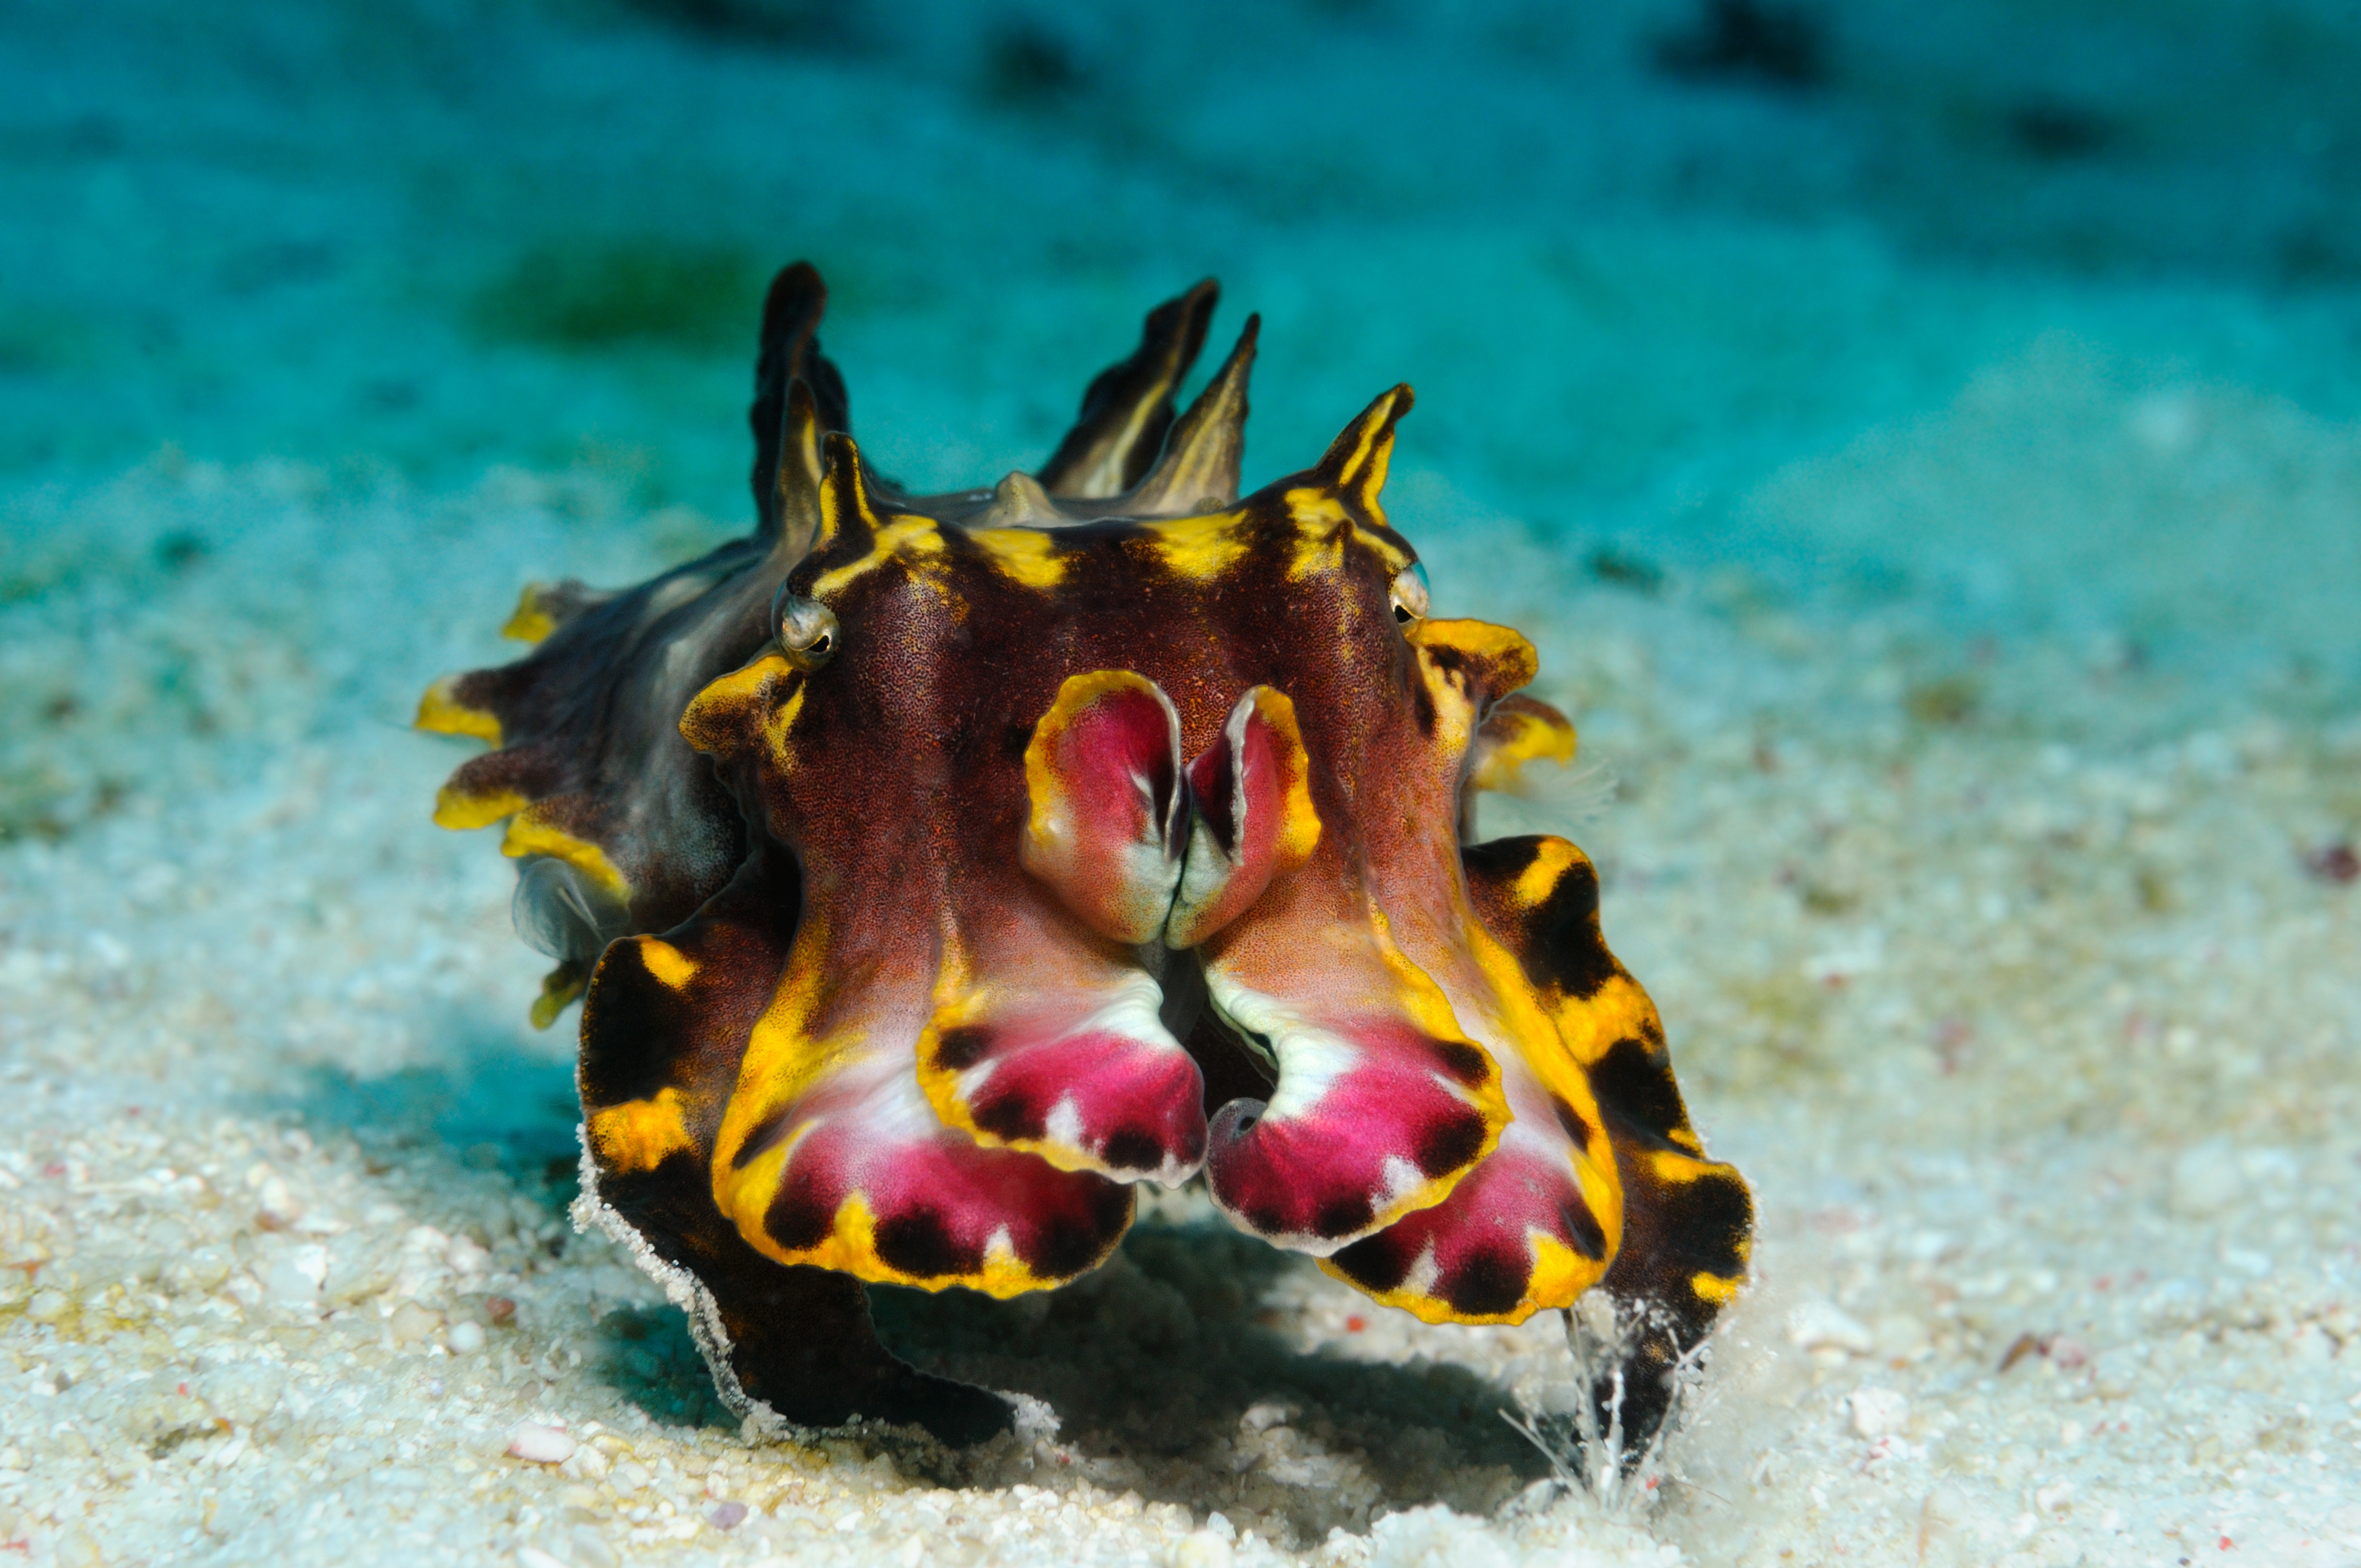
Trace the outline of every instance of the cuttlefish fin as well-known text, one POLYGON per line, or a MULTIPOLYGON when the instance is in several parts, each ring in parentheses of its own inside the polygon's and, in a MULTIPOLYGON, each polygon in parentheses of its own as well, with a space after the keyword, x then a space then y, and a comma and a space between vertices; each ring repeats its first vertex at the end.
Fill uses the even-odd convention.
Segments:
POLYGON ((1482 792, 1515 788, 1523 767, 1537 761, 1570 765, 1577 751, 1577 733, 1571 720, 1557 708, 1521 693, 1499 698, 1484 716, 1467 761, 1466 787, 1482 792))
POLYGON ((575 619, 620 597, 615 591, 593 588, 578 580, 570 578, 553 583, 529 583, 521 592, 517 606, 500 632, 506 639, 536 645, 575 619))
POLYGON ((1151 311, 1146 319, 1139 345, 1129 357, 1101 373, 1085 392, 1079 418, 1038 475, 1045 489, 1052 496, 1082 499, 1117 498, 1137 484, 1154 461, 1174 420, 1173 394, 1202 349, 1219 290, 1209 278, 1151 311))

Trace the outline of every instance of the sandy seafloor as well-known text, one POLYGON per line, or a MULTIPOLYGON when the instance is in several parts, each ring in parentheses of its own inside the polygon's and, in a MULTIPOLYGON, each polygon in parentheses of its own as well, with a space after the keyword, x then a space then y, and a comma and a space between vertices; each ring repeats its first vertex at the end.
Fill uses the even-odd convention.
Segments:
POLYGON ((2361 1563, 2361 31, 2337 5, 1825 5, 1817 81, 1653 65, 1686 6, 1292 7, 923 10, 875 22, 812 4, 77 6, 30 0, 0 16, 0 1551, 37 1563, 2361 1563), (574 1234, 569 1041, 523 1023, 539 964, 507 931, 508 870, 488 843, 428 827, 433 788, 465 750, 405 728, 427 678, 505 655, 493 631, 528 578, 627 582, 741 527, 746 322, 763 270, 807 253, 839 284, 828 336, 874 459, 917 484, 983 481, 1038 455, 1148 303, 1210 270, 1266 322, 1248 479, 1286 473, 1393 379, 1419 386, 1388 504, 1432 564, 1438 606, 1524 627, 1591 771, 1486 806, 1487 829, 1571 829, 1602 865, 1608 937, 1659 1001, 1699 1126, 1756 1186, 1758 1270, 1662 1464, 1610 1504, 1561 1486, 1499 1411, 1563 1407, 1570 1367, 1558 1325, 1430 1330, 1231 1234, 1190 1195, 1157 1204, 1113 1264, 1050 1299, 880 1298, 890 1340, 920 1363, 1049 1401, 1060 1433, 956 1456, 881 1435, 749 1446, 714 1402, 677 1313, 601 1237, 574 1234), (566 1431, 562 1465, 510 1456, 520 1422, 566 1431))

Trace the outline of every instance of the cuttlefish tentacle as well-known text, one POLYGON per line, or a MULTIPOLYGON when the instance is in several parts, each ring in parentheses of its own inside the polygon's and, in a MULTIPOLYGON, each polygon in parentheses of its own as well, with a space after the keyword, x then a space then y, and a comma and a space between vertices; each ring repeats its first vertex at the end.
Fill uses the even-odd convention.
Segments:
POLYGON ((763 845, 690 920, 663 934, 620 941, 606 952, 584 1014, 579 1076, 586 1164, 576 1218, 598 1223, 664 1282, 690 1316, 690 1328, 730 1409, 759 1423, 831 1427, 855 1417, 924 1424, 949 1442, 981 1442, 1011 1424, 1011 1406, 983 1390, 917 1372, 884 1349, 871 1323, 859 1279, 813 1267, 786 1268, 751 1246, 711 1201, 712 1145, 747 1036, 766 1009, 787 963, 799 906, 799 876, 790 857, 763 845))
POLYGON ((1417 619, 1404 630, 1426 721, 1375 734, 1364 767, 1384 761, 1398 790, 1420 804, 1374 830, 1370 875, 1374 895, 1389 912, 1397 942, 1449 998, 1460 1021, 1498 1063, 1513 1119, 1488 1157, 1444 1200, 1326 1260, 1328 1271, 1430 1321, 1517 1321, 1545 1307, 1565 1306, 1601 1277, 1620 1240, 1622 1202, 1614 1160, 1588 1081, 1566 1054, 1553 1016, 1513 953, 1485 922, 1456 835, 1455 805, 1481 760, 1496 716, 1554 712, 1513 696, 1537 671, 1533 647, 1512 630, 1475 621, 1417 619))

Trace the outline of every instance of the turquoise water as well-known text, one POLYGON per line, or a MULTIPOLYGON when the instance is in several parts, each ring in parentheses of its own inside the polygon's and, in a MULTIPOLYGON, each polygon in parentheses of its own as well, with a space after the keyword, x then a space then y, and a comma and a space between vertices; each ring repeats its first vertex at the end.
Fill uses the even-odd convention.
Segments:
MULTIPOLYGON (((0 484, 100 477, 170 444, 197 459, 382 466, 431 490, 470 482, 490 464, 598 470, 651 506, 678 501, 729 527, 744 518, 742 410, 752 307, 771 268, 809 255, 836 286, 827 341, 851 378, 859 429, 887 469, 925 486, 975 482, 1039 456, 1148 304, 1208 272, 1268 322, 1249 481, 1298 467, 1377 388, 1408 378, 1422 395, 1404 451, 1489 510, 1577 554, 1607 541, 1688 569, 1737 561, 1857 596, 1931 592, 1983 613, 2147 619, 2135 637, 2184 630, 2171 581, 2117 581, 2121 540, 2053 506, 1926 525, 1873 499, 1847 521, 1754 504, 1773 475, 1946 413, 1980 378, 2034 364, 2056 419, 2194 387, 2344 430, 2361 410, 2361 33, 2349 5, 1538 5, 911 6, 885 17, 812 0, 82 6, 36 2, 9 8, 0 261, 0 484)), ((2323 551, 2351 590, 2350 503, 2246 521, 2273 566, 2323 551)), ((2203 518, 2172 518, 2157 548, 2204 574, 2203 518)), ((2217 637, 2261 632, 2271 592, 2233 617, 2188 628, 2217 637)), ((2351 644, 2305 648, 2350 672, 2351 644)))
POLYGON ((887 16, 816 0, 399 0, 203 5, 18 0, 0 9, 0 1533, 44 1561, 609 1561, 635 1551, 732 1562, 833 1541, 838 1562, 901 1560, 949 1508, 989 1535, 961 1560, 1193 1563, 1423 1563, 2170 1562, 2201 1549, 2327 1565, 2361 1545, 2354 1173, 2361 1146, 2361 13, 2344 0, 1835 0, 903 5, 887 16), (1436 607, 1525 629, 1595 772, 1484 807, 1486 831, 1575 830, 1599 863, 1610 939, 1661 1003, 1698 1125, 1755 1183, 1763 1247, 1667 1491, 1630 1516, 1501 1509, 1540 1470, 1481 1401, 1566 1387, 1556 1329, 1428 1331, 1304 1268, 1240 1271, 1180 1213, 1043 1311, 950 1297, 888 1305, 896 1344, 929 1364, 1063 1402, 1068 1448, 1002 1454, 921 1504, 885 1459, 850 1452, 811 1497, 716 1418, 679 1315, 618 1254, 569 1232, 572 1042, 522 1021, 543 964, 508 932, 509 868, 489 844, 427 826, 435 784, 469 748, 408 729, 425 681, 515 653, 495 632, 529 579, 630 583, 746 528, 750 355, 763 282, 803 256, 833 288, 824 336, 871 460, 916 488, 974 485, 1040 461, 1152 303, 1217 275, 1213 349, 1261 312, 1246 483, 1300 469, 1380 389, 1414 384, 1387 505, 1432 567, 1436 607), (609 1422, 652 1482, 541 1471, 500 1456, 517 1421, 609 1422), (713 1465, 761 1514, 739 1535, 711 1524, 713 1465))

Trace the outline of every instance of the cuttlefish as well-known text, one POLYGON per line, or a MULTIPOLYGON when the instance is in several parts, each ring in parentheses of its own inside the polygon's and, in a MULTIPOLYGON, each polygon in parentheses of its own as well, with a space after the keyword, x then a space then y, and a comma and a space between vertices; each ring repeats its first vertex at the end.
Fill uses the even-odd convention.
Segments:
POLYGON ((1681 1364, 1744 1281, 1752 1217, 1747 1187, 1692 1131, 1653 1003, 1600 939, 1597 872, 1564 838, 1471 840, 1473 795, 1576 747, 1566 718, 1524 695, 1538 656, 1514 630, 1433 613, 1423 567, 1380 503, 1408 386, 1378 396, 1310 467, 1241 498, 1240 466, 1257 320, 1183 413, 1175 394, 1202 346, 1217 292, 1208 281, 1150 313, 1137 350, 1091 383, 1078 422, 1044 466, 972 491, 910 495, 870 468, 851 437, 843 379, 817 342, 825 288, 804 263, 778 275, 763 309, 753 411, 753 532, 626 592, 532 586, 507 628, 532 653, 431 686, 418 723, 489 741, 440 792, 435 819, 460 829, 505 822, 520 934, 556 959, 534 1011, 544 1025, 579 997, 584 1217, 613 1232, 687 1310, 725 1401, 763 1423, 911 1422, 963 1443, 1010 1425, 1007 1398, 910 1368, 872 1329, 864 1281, 1008 1296, 1058 1288, 1106 1260, 1132 1221, 1137 1185, 1199 1182, 1229 1223, 1428 1322, 1513 1323, 1598 1289, 1635 1325, 1593 1391, 1636 1440, 1663 1421, 1681 1364))

